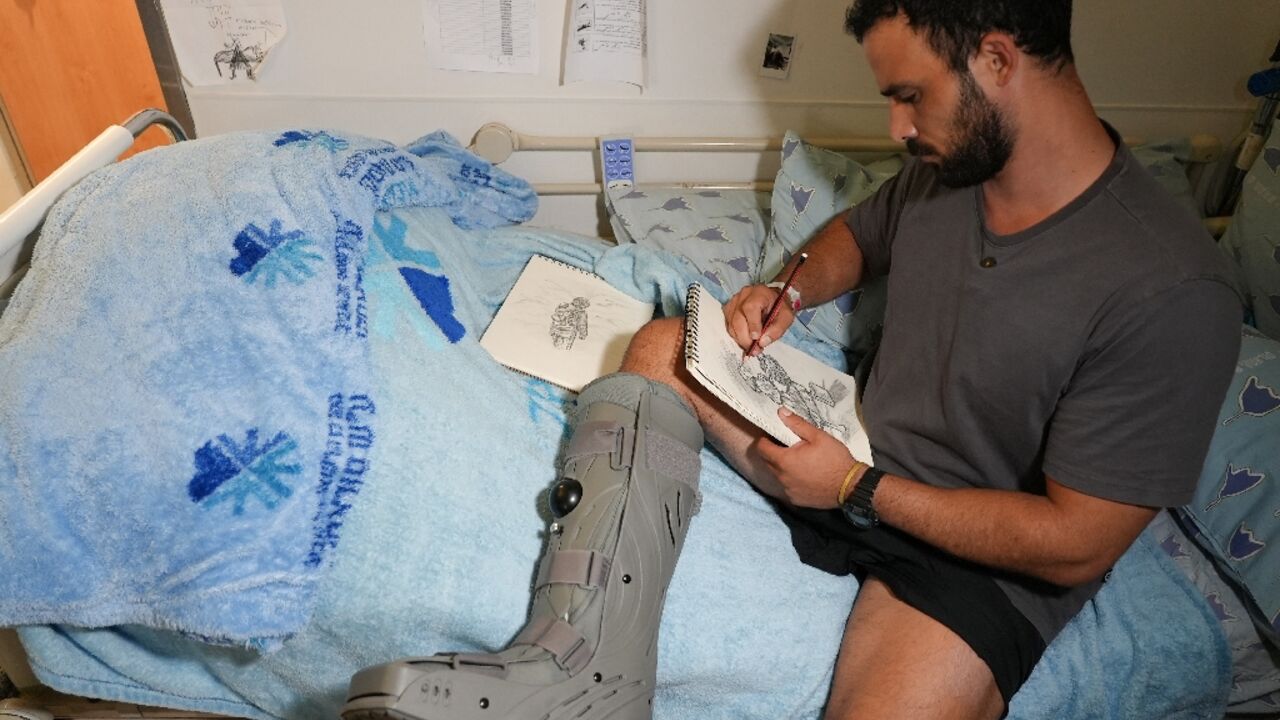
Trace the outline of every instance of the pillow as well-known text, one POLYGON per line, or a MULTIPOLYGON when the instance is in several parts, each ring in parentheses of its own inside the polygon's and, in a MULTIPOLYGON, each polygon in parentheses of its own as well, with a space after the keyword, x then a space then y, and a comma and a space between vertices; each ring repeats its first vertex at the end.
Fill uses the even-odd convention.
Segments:
POLYGON ((1183 137, 1135 146, 1130 149, 1139 163, 1151 173, 1155 180, 1180 202, 1199 217, 1204 217, 1200 206, 1195 199, 1194 192, 1187 174, 1187 168, 1191 155, 1190 139, 1183 137))
POLYGON ((722 288, 728 296, 758 279, 758 261, 767 230, 768 195, 751 190, 638 190, 605 200, 618 244, 631 242, 665 250, 688 259, 709 284, 722 288))
MULTIPOLYGON (((844 155, 811 145, 789 130, 784 138, 781 166, 776 178, 772 198, 772 222, 760 259, 760 276, 771 280, 793 254, 833 217, 865 199, 901 169, 903 162, 898 156, 866 165, 844 155)), ((818 338, 841 347, 852 355, 851 366, 868 353, 876 340, 883 320, 885 284, 882 278, 824 304, 800 312, 797 319, 818 338)))
POLYGON ((1251 601, 1256 623, 1265 637, 1280 641, 1280 517, 1276 517, 1280 502, 1280 342, 1246 327, 1236 372, 1219 415, 1194 500, 1177 511, 1196 539, 1214 559, 1225 575, 1244 589, 1251 601))
POLYGON ((1265 147, 1245 177, 1241 190, 1241 197, 1229 225, 1220 242, 1220 246, 1235 263, 1241 291, 1245 295, 1251 314, 1251 323, 1264 333, 1280 340, 1280 132, 1273 132, 1265 147))

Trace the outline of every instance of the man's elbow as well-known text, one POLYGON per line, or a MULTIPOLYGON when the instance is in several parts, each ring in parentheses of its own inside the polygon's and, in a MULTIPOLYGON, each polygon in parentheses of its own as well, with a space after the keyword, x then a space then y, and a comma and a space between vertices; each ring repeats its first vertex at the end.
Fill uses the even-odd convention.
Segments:
POLYGON ((1087 584, 1101 578, 1111 569, 1113 562, 1094 559, 1086 559, 1057 565, 1040 574, 1040 578, 1060 587, 1073 587, 1087 584))

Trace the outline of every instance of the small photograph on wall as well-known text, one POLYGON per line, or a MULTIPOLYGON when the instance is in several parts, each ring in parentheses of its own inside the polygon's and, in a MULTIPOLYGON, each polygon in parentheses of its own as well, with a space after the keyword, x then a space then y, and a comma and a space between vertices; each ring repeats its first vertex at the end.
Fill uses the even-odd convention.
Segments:
POLYGON ((780 79, 787 79, 796 42, 796 37, 789 35, 771 33, 768 37, 761 66, 760 74, 765 77, 780 79))

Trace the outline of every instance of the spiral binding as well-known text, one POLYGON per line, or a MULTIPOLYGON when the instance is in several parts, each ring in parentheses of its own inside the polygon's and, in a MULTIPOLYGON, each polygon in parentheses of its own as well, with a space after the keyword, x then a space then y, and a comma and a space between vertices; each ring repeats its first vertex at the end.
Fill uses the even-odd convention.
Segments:
POLYGON ((688 285, 686 300, 686 306, 685 353, 688 361, 697 364, 699 360, 697 344, 698 315, 699 299, 704 291, 698 282, 688 285))
POLYGON ((551 257, 539 254, 531 255, 530 261, 537 259, 555 264, 567 269, 572 270, 587 276, 603 280, 598 274, 551 257))

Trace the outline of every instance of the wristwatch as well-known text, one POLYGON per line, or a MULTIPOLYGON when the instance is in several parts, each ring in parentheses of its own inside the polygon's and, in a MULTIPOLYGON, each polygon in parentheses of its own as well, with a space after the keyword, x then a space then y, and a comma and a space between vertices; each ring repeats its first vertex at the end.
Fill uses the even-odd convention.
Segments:
POLYGON ((868 467, 859 480, 854 490, 841 506, 841 510, 846 520, 857 529, 869 529, 879 525, 879 518, 872 505, 873 496, 879 482, 885 473, 874 467, 868 467))

